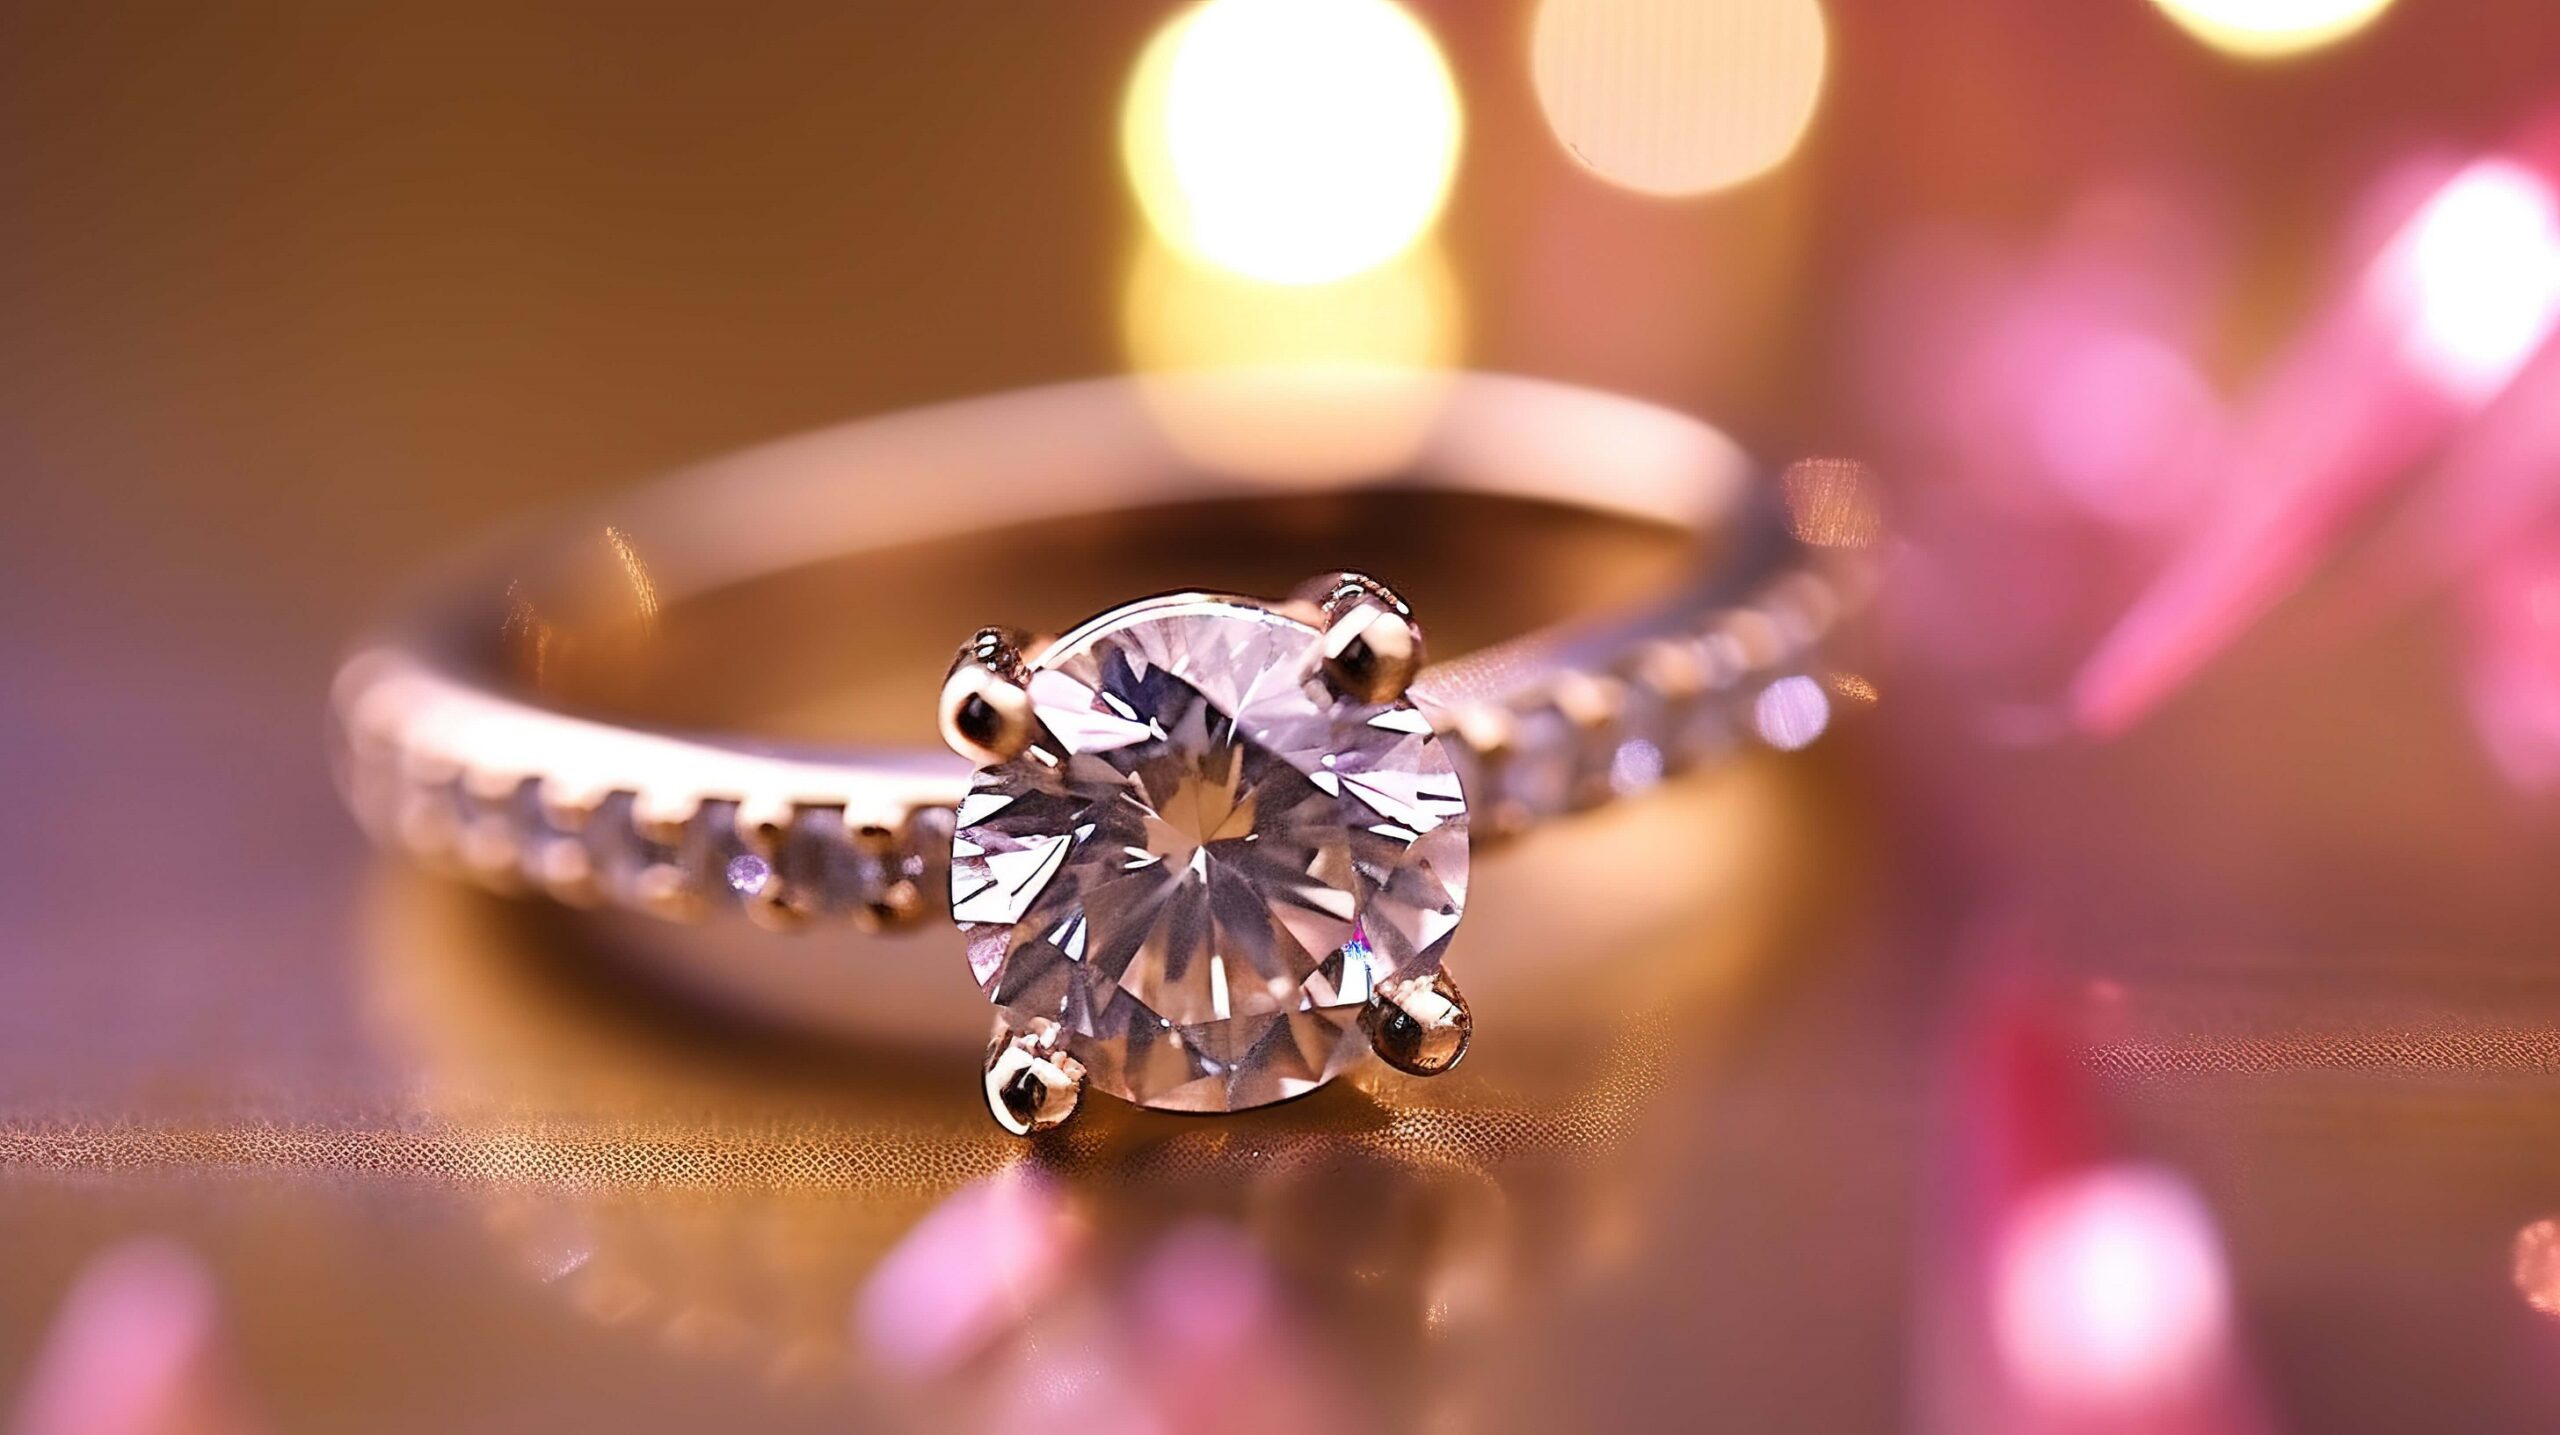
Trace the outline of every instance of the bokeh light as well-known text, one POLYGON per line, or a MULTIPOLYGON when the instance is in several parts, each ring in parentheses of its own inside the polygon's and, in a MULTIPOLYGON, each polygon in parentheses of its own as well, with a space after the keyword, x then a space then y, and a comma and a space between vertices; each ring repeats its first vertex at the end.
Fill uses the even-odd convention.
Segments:
POLYGON ((2128 527, 2172 523, 2186 513, 2217 463, 2227 421, 2217 394, 2188 355, 2156 335, 2129 328, 2111 330, 2093 326, 2077 334, 2032 377, 2029 389, 2018 396, 2025 410, 2021 449, 2035 460, 2057 493, 2099 518, 2128 527))
POLYGON ((2376 20, 2393 0, 2154 0, 2160 9, 2184 30, 2224 53, 2247 58, 2275 58, 2314 50, 2350 36, 2376 20))
POLYGON ((1124 302, 1123 331, 1130 363, 1141 372, 1259 369, 1407 370, 1445 367, 1457 359, 1463 330, 1459 291, 1446 256, 1437 245, 1424 246, 1345 280, 1319 285, 1274 287, 1204 265, 1158 244, 1143 245, 1132 268, 1124 302))
POLYGON ((1769 171, 1790 156, 1809 126, 1821 91, 1827 61, 1827 29, 1817 0, 1544 0, 1535 17, 1532 60, 1536 91, 1547 119, 1561 143, 1590 170, 1623 187, 1660 196, 1692 195, 1729 187, 1769 171))
POLYGON ((853 1310, 853 1329, 867 1355, 882 1366, 911 1375, 941 1374, 958 1367, 1036 1308, 1078 1259, 1083 1228, 1065 1193, 1044 1173, 1028 1165, 1012 1167, 953 1191, 913 1226, 873 1269, 853 1310))
POLYGON ((1820 683, 1804 675, 1792 675, 1778 679, 1760 692, 1753 705, 1753 726, 1764 742, 1781 751, 1797 751, 1813 743, 1829 725, 1831 710, 1829 699, 1820 683))
POLYGON ((1448 68, 1433 38, 1408 12, 1387 0, 1210 0, 1175 16, 1152 40, 1133 75, 1122 116, 1123 158, 1152 228, 1171 246, 1196 260, 1260 280, 1286 284, 1322 283, 1364 271, 1406 250, 1431 227, 1447 197, 1461 139, 1461 106, 1448 68))
POLYGON ((1280 286, 1247 279, 1150 242, 1137 254, 1124 296, 1122 329, 1130 366, 1142 377, 1141 391, 1170 442, 1193 460, 1230 471, 1285 478, 1323 479, 1390 469, 1411 457, 1438 418, 1466 328, 1458 284, 1442 249, 1429 243, 1352 277, 1321 285, 1280 286))
POLYGON ((1797 460, 1782 475, 1782 491, 1791 530, 1799 540, 1816 546, 1856 550, 1874 546, 1884 527, 1874 475, 1861 463, 1849 459, 1820 457, 1797 460))
POLYGON ((2512 1280, 2519 1294, 2530 1308, 2545 1316, 2560 1316, 2560 1219, 2545 1217, 2528 1223, 2519 1230, 2514 1238, 2511 1262, 2512 1280))
POLYGON ((2545 1217, 2540 1220, 2531 1220, 2516 1232, 2516 1246, 2511 1264, 2517 1294, 2522 1294, 2524 1304, 2545 1315, 2560 1315, 2560 1221, 2545 1217))
POLYGON ((2432 197, 2398 236, 2374 272, 2375 298, 2404 330, 2404 353, 2411 366, 2453 396, 2477 404, 2500 391, 2560 323, 2560 197, 2536 171, 2508 160, 2490 158, 2463 169, 2432 197))
POLYGON ((2198 1382, 2229 1341, 2229 1283, 2211 1216, 2189 1185, 2164 1169, 2136 1164, 2110 1164, 2058 1178, 2030 1194, 2006 1224, 1995 1252, 1992 1333, 2003 1367, 2024 1393, 2044 1403, 2081 1409, 2147 1406, 2198 1382))

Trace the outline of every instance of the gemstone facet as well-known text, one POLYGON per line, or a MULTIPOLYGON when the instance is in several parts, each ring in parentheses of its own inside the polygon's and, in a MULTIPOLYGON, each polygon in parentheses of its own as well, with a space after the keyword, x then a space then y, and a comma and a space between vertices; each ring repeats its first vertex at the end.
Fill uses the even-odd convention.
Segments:
POLYGON ((1141 1105, 1188 1111, 1232 1111, 1298 1096, 1335 1076, 1368 1049, 1361 1013, 1380 986, 1432 980, 1464 908, 1468 853, 1466 804, 1447 751, 1411 701, 1363 702, 1326 681, 1322 631, 1293 614, 1240 599, 1185 594, 1137 603, 1097 618, 1045 650, 1025 674, 1038 734, 1018 757, 980 768, 958 813, 952 860, 953 915, 964 927, 973 974, 1010 1025, 1054 1021, 1093 1086, 1141 1105))

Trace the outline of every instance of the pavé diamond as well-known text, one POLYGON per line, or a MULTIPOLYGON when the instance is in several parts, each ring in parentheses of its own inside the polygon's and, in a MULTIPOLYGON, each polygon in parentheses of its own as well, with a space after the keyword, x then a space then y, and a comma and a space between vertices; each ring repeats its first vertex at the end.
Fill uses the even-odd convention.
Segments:
POLYGON ((1464 906, 1468 851, 1466 807, 1444 746, 1409 701, 1371 706, 1336 694, 1319 674, 1320 632, 1297 618, 1235 599, 1183 595, 1136 604, 1095 620, 1051 646, 1027 675, 1041 731, 1023 756, 979 771, 959 811, 952 860, 953 903, 981 989, 1016 1020, 1054 1019, 1094 1086, 1147 1107, 1224 1112, 1286 1099, 1327 1082, 1367 1049, 1358 1017, 1376 985, 1435 973, 1464 906))

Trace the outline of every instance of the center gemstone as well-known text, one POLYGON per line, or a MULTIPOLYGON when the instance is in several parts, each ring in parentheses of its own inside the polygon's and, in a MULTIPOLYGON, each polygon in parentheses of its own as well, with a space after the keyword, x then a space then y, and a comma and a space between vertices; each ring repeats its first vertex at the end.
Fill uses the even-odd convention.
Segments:
POLYGON ((1466 808, 1452 763, 1422 713, 1407 701, 1373 705, 1336 694, 1321 675, 1321 633, 1293 616, 1234 599, 1188 595, 1141 602, 1103 616, 1051 645, 1027 675, 1039 735, 1021 757, 979 770, 959 812, 952 859, 953 904, 981 990, 1014 1017, 1056 1020, 1093 1086, 1146 1107, 1224 1112, 1284 1100, 1327 1082, 1367 1049, 1358 1017, 1377 984, 1435 973, 1464 907, 1468 851, 1466 808))

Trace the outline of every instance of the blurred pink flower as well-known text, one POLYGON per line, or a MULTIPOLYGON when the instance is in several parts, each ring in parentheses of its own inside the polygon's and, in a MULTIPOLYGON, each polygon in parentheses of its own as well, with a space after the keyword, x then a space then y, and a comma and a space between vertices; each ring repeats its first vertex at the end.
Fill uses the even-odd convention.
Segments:
POLYGON ((1894 248, 1867 285, 1859 389, 1879 432, 1880 465, 1896 479, 1898 532, 1910 542, 1895 572, 1894 638, 1977 693, 2030 701, 2052 692, 2171 531, 2193 511, 2218 463, 2226 425, 2219 398, 2189 357, 2200 347, 2219 284, 2219 245, 2200 205, 2172 203, 2159 194, 2123 188, 2092 195, 2035 251, 2020 253, 1971 231, 1923 231, 1894 248))
POLYGON ((1920 1428, 1974 1435, 2257 1435, 2268 1424, 2232 1309, 2228 1271, 2211 1211, 2183 1176, 2128 1154, 2077 1052, 2081 1035, 2035 972, 2044 964, 2033 935, 2011 928, 1973 943, 1979 993, 1950 1050, 1940 1191, 1920 1325, 1920 1428))
POLYGON ((189 1251, 171 1242, 148 1238, 128 1241, 90 1259, 74 1281, 36 1358, 11 1428, 18 1435, 246 1435, 261 1428, 224 1363, 217 1295, 211 1275, 189 1251))
MULTIPOLYGON (((2439 169, 2391 232, 2271 370, 2241 413, 2208 516, 2106 635, 2072 681, 2070 710, 2079 729, 2100 736, 2121 732, 2156 707, 2333 555, 2355 524, 2464 436, 2532 366, 2560 319, 2560 124, 2548 122, 2501 153, 2439 169)), ((2466 477, 2466 493, 2497 494, 2521 474, 2466 477)), ((2410 173, 2390 185, 2395 192, 2420 187, 2410 173)))
POLYGON ((1331 1378, 1264 1253, 1244 1231, 1221 1223, 1196 1221, 1168 1232, 1145 1257, 1132 1277, 1127 1296, 1128 1325, 1134 1345, 1149 1352, 1149 1383, 1173 1428, 1276 1435, 1353 1428, 1339 1394, 1351 1386, 1331 1378))
POLYGON ((953 1192, 916 1224, 874 1269, 858 1298, 854 1330, 862 1350, 882 1365, 914 1378, 945 1374, 1040 1310, 1081 1253, 1083 1228, 1054 1179, 1033 1167, 1019 1164, 953 1192))

